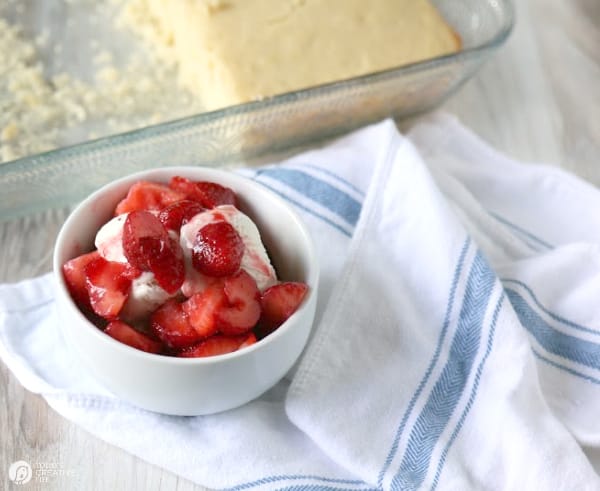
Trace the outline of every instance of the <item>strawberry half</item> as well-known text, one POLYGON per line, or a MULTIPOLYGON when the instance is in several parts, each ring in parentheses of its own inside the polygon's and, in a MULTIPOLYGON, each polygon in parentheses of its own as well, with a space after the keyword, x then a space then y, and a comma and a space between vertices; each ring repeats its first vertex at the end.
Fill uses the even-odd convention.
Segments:
POLYGON ((230 336, 243 334, 251 330, 256 324, 261 314, 260 297, 260 293, 254 279, 244 270, 240 270, 236 275, 225 279, 223 288, 227 301, 227 306, 222 308, 217 312, 218 326, 221 333, 230 336))
POLYGON ((216 333, 218 329, 218 314, 224 307, 227 301, 222 284, 218 283, 209 286, 199 293, 192 295, 189 299, 182 303, 183 310, 187 315, 190 323, 200 337, 208 337, 216 333))
POLYGON ((131 186, 126 197, 117 204, 115 211, 115 216, 123 213, 141 210, 160 210, 176 202, 184 199, 185 195, 163 184, 146 181, 138 181, 131 186))
POLYGON ((245 248, 244 242, 234 227, 229 223, 225 221, 217 221, 206 225, 198 230, 192 248, 192 265, 199 272, 208 276, 217 277, 229 276, 237 272, 240 267, 245 248))
POLYGON ((271 332, 277 328, 295 312, 305 296, 308 289, 306 284, 299 282, 282 282, 270 287, 263 292, 260 300, 262 312, 259 323, 259 327, 261 337, 271 332))
POLYGON ((109 261, 98 255, 85 266, 86 286, 91 307, 96 314, 107 319, 113 319, 117 317, 128 297, 132 279, 132 268, 127 264, 109 261))
POLYGON ((170 299, 160 307, 152 314, 150 322, 151 329, 162 342, 170 348, 175 349, 180 349, 188 347, 200 341, 201 337, 191 324, 188 317, 181 304, 174 299, 170 299))
POLYGON ((79 256, 68 261, 62 266, 63 275, 70 294, 74 301, 81 306, 91 308, 88 292, 86 286, 86 279, 85 268, 90 262, 99 257, 99 253, 96 250, 79 256))
POLYGON ((185 276, 185 268, 182 251, 177 241, 170 237, 167 231, 158 218, 148 211, 133 211, 128 214, 124 224, 122 241, 124 254, 130 264, 142 271, 150 271, 154 274, 159 285, 170 294, 176 293, 183 283, 185 276))
POLYGON ((252 332, 251 332, 246 335, 246 339, 245 340, 237 349, 241 349, 252 345, 256 343, 257 339, 254 333, 252 332))
POLYGON ((166 229, 175 231, 179 233, 180 228, 192 218, 199 213, 205 211, 205 208, 199 203, 195 201, 185 199, 174 203, 170 205, 161 211, 158 216, 159 219, 166 229))
POLYGON ((138 331, 125 322, 118 320, 113 320, 108 324, 104 330, 105 333, 117 340, 127 345, 140 350, 151 353, 160 353, 163 349, 162 344, 159 342, 154 340, 138 331))
POLYGON ((206 208, 213 208, 220 205, 229 204, 236 206, 236 196, 234 191, 229 188, 223 186, 216 183, 205 181, 192 181, 186 178, 179 176, 174 176, 169 183, 170 188, 185 195, 187 199, 196 201, 206 208))
POLYGON ((203 341, 197 345, 182 351, 177 356, 184 357, 190 358, 195 357, 204 357, 220 355, 236 351, 244 347, 250 346, 256 342, 256 336, 252 333, 236 336, 215 335, 203 341))

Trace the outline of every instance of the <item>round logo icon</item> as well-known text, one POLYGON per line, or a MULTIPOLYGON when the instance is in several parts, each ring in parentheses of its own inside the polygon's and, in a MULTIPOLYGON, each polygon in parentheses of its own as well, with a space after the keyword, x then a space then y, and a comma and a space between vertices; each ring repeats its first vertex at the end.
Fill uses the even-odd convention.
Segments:
POLYGON ((32 476, 32 469, 30 465, 25 461, 16 461, 9 466, 8 476, 11 481, 18 485, 22 485, 27 483, 31 480, 32 476))

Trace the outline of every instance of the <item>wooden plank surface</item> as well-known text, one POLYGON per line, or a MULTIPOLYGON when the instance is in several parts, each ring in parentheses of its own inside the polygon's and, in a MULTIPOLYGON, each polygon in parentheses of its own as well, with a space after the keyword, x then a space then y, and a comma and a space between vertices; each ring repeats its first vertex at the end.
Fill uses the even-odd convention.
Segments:
MULTIPOLYGON (((596 185, 600 184, 600 2, 596 0, 518 0, 517 25, 507 45, 442 108, 455 114, 466 124, 499 149, 517 159, 559 165, 578 174, 596 185)), ((24 390, 4 365, 0 363, 0 488, 58 490, 105 489, 160 489, 197 490, 202 488, 140 460, 91 436, 52 411, 42 398, 24 390), (50 478, 48 483, 29 483, 26 488, 13 486, 6 480, 10 463, 21 459, 30 462, 52 463, 69 475, 50 478)), ((48 223, 60 223, 62 216, 58 213, 49 217, 33 218, 0 228, 0 281, 9 281, 42 273, 50 269, 49 243, 57 230, 48 223), (19 240, 20 230, 38 226, 41 219, 46 227, 38 243, 24 249, 19 240)))

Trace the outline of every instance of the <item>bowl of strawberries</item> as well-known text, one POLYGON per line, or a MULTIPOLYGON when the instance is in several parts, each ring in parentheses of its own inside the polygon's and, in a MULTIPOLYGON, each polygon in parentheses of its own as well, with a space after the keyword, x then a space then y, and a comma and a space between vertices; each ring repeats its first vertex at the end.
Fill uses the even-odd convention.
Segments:
POLYGON ((55 244, 53 264, 57 288, 57 303, 63 337, 98 381, 115 395, 143 409, 171 415, 206 415, 230 409, 255 399, 279 381, 298 359, 307 341, 314 318, 319 274, 314 248, 306 227, 285 201, 261 185, 234 172, 196 167, 156 168, 119 179, 94 192, 74 209, 60 230, 55 244))

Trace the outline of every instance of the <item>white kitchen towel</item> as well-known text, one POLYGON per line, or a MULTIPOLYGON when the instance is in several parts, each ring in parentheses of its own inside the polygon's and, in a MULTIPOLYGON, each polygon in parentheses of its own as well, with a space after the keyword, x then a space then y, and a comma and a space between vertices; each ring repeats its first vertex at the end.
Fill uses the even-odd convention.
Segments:
POLYGON ((600 442, 600 219, 600 191, 573 176, 552 167, 517 163, 494 151, 450 116, 438 115, 417 125, 406 137, 399 134, 391 120, 365 128, 326 147, 304 153, 280 164, 241 171, 288 199, 304 217, 313 234, 321 261, 322 285, 313 335, 296 370, 261 398, 237 409, 205 417, 171 417, 140 410, 120 401, 95 383, 65 347, 54 311, 52 279, 48 275, 13 285, 0 285, 0 356, 27 389, 41 394, 55 410, 93 434, 144 459, 209 488, 315 490, 418 489, 461 490, 600 489, 600 480, 591 464, 600 442))

